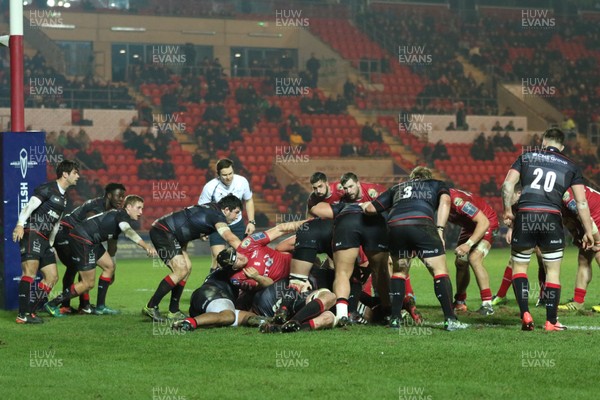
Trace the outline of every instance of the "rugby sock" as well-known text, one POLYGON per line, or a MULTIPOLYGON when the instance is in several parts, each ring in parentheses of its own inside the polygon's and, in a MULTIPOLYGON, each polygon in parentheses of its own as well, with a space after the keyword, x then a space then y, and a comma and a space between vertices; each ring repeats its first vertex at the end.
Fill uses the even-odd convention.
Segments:
MULTIPOLYGON (((79 296, 80 302, 80 308, 84 308, 90 305, 90 296, 87 292, 79 296)), ((64 302, 63 303, 64 305, 64 302)))
POLYGON ((101 307, 105 306, 105 301, 108 288, 109 287, 112 280, 111 278, 100 276, 98 282, 97 304, 96 305, 97 307, 101 307))
POLYGON ((350 296, 348 300, 348 304, 349 312, 351 313, 356 311, 360 294, 362 290, 362 285, 360 281, 358 280, 354 280, 354 278, 351 282, 351 289, 350 296))
POLYGON ((505 269, 502 281, 499 289, 496 295, 498 297, 506 297, 507 292, 510 287, 512 283, 512 269, 509 265, 505 269))
POLYGON ((62 293, 53 299, 48 302, 48 304, 54 307, 58 306, 60 304, 66 299, 68 299, 77 296, 78 294, 75 289, 73 284, 71 286, 62 293))
POLYGON ((454 297, 454 298, 456 301, 465 302, 467 297, 467 294, 465 293, 456 293, 454 297))
MULTIPOLYGON (((66 290, 74 283, 75 277, 77 273, 77 269, 75 268, 71 268, 67 267, 63 276, 62 280, 62 284, 63 292, 66 290)), ((61 305, 63 307, 70 307, 70 299, 66 299, 61 305)))
POLYGON ((492 293, 490 288, 486 289, 480 290, 480 294, 481 300, 484 302, 493 300, 492 299, 492 293))
POLYGON ((33 281, 33 278, 26 276, 22 276, 18 286, 19 308, 19 314, 24 315, 30 312, 30 304, 29 306, 30 299, 30 295, 31 285, 33 281))
POLYGON ((529 293, 529 284, 527 274, 523 273, 513 275, 513 288, 515 293, 515 297, 519 306, 520 310, 520 317, 523 318, 523 314, 529 311, 528 303, 529 293))
POLYGON ((348 317, 348 300, 345 298, 338 298, 336 304, 336 318, 339 319, 343 317, 348 317))
POLYGON ((311 320, 319 315, 325 311, 324 305, 320 299, 316 298, 307 304, 297 313, 290 320, 294 320, 300 323, 302 323, 308 320, 311 320))
POLYGON ((160 283, 157 289, 147 305, 150 309, 151 308, 157 307, 160 303, 163 297, 173 289, 175 285, 168 274, 160 283))
POLYGON ((390 283, 390 293, 389 293, 391 305, 391 318, 401 318, 401 312, 405 295, 406 285, 406 280, 401 277, 392 276, 390 283))
POLYGON ((51 287, 47 285, 43 282, 38 283, 38 290, 35 291, 35 296, 30 301, 32 302, 31 307, 31 312, 35 312, 48 301, 48 296, 52 289, 51 287))
POLYGON ((179 305, 181 296, 184 290, 185 284, 186 286, 186 280, 182 280, 172 289, 171 293, 171 297, 169 306, 169 310, 172 314, 180 310, 179 305))
POLYGON ((434 276, 434 290, 443 311, 445 319, 456 319, 452 305, 452 285, 450 280, 447 274, 442 274, 434 276))
POLYGON ((546 300, 546 320, 555 325, 557 321, 557 308, 560 300, 561 284, 547 283, 545 284, 544 293, 545 291, 544 297, 546 300))
POLYGON ((310 320, 305 322, 301 324, 301 330, 305 331, 308 330, 314 330, 315 328, 315 324, 313 319, 310 320))
POLYGON ((575 288, 573 301, 577 302, 578 303, 584 303, 585 298, 586 294, 586 290, 584 289, 579 288, 575 288))

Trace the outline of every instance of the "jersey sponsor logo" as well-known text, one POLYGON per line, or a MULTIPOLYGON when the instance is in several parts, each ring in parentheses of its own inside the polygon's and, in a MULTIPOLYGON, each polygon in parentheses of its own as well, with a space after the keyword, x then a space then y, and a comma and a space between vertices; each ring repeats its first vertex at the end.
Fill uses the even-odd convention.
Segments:
POLYGON ((556 240, 552 240, 551 239, 550 244, 561 244, 562 242, 562 240, 560 239, 556 240))
POLYGON ((41 243, 40 241, 36 239, 35 241, 34 239, 32 251, 36 253, 39 253, 41 250, 41 243))
POLYGON ((272 257, 271 257, 267 254, 263 257, 265 266, 268 267, 272 266, 274 261, 272 257))
POLYGON ((470 202, 466 202, 462 209, 463 212, 469 216, 472 217, 477 213, 478 209, 478 208, 471 203, 470 202))
POLYGON ((54 211, 53 210, 49 210, 48 213, 48 215, 52 217, 52 218, 59 219, 59 215, 54 211))
POLYGON ((260 239, 264 239, 268 236, 263 232, 257 232, 259 233, 255 233, 250 236, 253 239, 257 241, 262 240, 260 239))
POLYGON ((95 264, 96 262, 95 254, 94 252, 90 252, 88 255, 88 264, 95 264))
POLYGON ((462 198, 456 197, 458 198, 455 198, 454 202, 455 206, 460 207, 464 202, 462 198))
POLYGON ((373 188, 372 188, 368 190, 368 195, 373 198, 376 198, 378 195, 378 191, 373 188))
POLYGON ((252 240, 253 239, 247 238, 243 240, 241 244, 241 248, 247 248, 250 244, 252 240))

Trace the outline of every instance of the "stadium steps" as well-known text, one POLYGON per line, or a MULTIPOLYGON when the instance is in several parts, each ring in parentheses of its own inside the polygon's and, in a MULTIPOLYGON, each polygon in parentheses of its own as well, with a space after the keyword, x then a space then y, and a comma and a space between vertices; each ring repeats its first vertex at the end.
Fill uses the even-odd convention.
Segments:
POLYGON ((471 75, 477 84, 486 83, 488 80, 486 74, 478 68, 473 65, 474 64, 469 63, 467 59, 463 55, 458 55, 457 60, 463 65, 464 71, 464 75, 467 76, 471 75))

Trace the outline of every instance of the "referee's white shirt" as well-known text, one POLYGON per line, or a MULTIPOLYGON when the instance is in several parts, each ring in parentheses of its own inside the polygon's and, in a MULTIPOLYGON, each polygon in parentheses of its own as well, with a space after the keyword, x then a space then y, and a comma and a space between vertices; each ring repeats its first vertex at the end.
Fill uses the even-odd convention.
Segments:
MULTIPOLYGON (((232 182, 229 186, 224 185, 219 178, 215 178, 210 181, 204 186, 198 201, 199 206, 200 205, 212 202, 216 203, 228 194, 232 194, 239 198, 243 202, 244 202, 252 198, 252 192, 250 189, 249 183, 246 178, 240 175, 234 174, 232 182)), ((242 219, 242 213, 239 213, 238 217, 230 225, 237 223, 242 219)))

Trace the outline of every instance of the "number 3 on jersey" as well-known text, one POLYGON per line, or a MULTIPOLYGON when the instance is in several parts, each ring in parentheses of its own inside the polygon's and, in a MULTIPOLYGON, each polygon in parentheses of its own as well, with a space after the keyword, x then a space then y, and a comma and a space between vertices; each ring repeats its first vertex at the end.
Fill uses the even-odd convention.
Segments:
MULTIPOLYGON (((548 171, 546 174, 543 185, 543 190, 546 192, 551 192, 553 188, 556 181, 556 173, 552 171, 548 171)), ((537 168, 532 172, 535 176, 534 180, 531 184, 531 188, 538 190, 542 188, 539 183, 542 179, 544 175, 544 172, 542 168, 537 168)))
POLYGON ((407 186, 403 188, 403 194, 401 198, 403 199, 410 198, 412 194, 412 186, 407 186))

